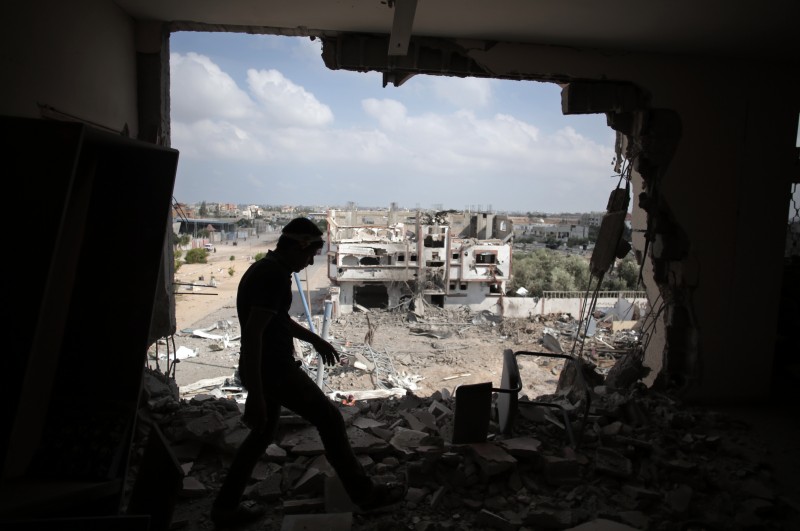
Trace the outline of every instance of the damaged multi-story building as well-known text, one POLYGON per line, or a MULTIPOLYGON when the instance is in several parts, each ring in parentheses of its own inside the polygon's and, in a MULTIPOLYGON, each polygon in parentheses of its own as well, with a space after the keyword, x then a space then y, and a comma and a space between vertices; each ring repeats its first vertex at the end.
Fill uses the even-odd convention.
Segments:
POLYGON ((334 300, 339 313, 350 313, 355 305, 371 308, 391 308, 418 298, 425 302, 441 307, 465 306, 473 310, 494 306, 493 298, 502 297, 511 274, 511 241, 514 229, 506 216, 486 212, 470 213, 452 211, 438 212, 410 212, 391 209, 386 211, 330 211, 328 216, 329 276, 336 288, 334 300))
MULTIPOLYGON (((104 516, 116 514, 126 482, 125 458, 134 428, 147 347, 176 331, 172 283, 174 261, 169 243, 170 206, 179 153, 170 148, 170 34, 179 31, 207 31, 294 36, 321 40, 323 62, 329 69, 378 73, 391 91, 415 74, 556 83, 561 87, 563 114, 603 114, 616 134, 620 172, 629 178, 634 249, 643 267, 642 278, 653 312, 643 359, 652 372, 643 382, 698 404, 748 404, 771 416, 783 405, 775 397, 797 387, 799 244, 794 238, 787 249, 787 220, 798 217, 800 82, 800 4, 796 0, 716 2, 613 1, 575 0, 571 2, 365 0, 357 2, 250 0, 207 1, 179 0, 89 0, 80 3, 49 0, 4 3, 1 62, 5 80, 0 86, 0 135, 8 220, 23 220, 7 276, 13 292, 6 297, 11 335, 4 358, 4 399, 1 411, 2 517, 31 518, 47 515, 104 516), (125 213, 124 223, 109 221, 109 208, 125 213), (126 244, 116 260, 113 246, 123 235, 126 244)), ((375 178, 389 190, 396 183, 388 167, 375 178)), ((433 285, 437 291, 450 291, 449 283, 433 285)), ((675 418, 684 429, 695 423, 675 418)), ((506 182, 509 195, 519 191, 506 182)))

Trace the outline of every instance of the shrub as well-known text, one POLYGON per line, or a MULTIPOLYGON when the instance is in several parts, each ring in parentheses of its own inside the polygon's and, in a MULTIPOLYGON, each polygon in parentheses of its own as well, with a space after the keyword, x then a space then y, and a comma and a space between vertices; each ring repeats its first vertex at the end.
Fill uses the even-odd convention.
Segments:
POLYGON ((233 255, 231 255, 229 259, 231 261, 235 261, 235 256, 233 255))
POLYGON ((230 268, 229 266, 228 272, 229 276, 233 276, 235 272, 235 268, 232 266, 230 268))
POLYGON ((255 254, 254 259, 256 261, 258 261, 265 257, 265 253, 260 253, 262 252, 255 254))
POLYGON ((186 263, 192 264, 197 263, 207 263, 208 253, 206 249, 197 248, 186 251, 185 262, 186 263))

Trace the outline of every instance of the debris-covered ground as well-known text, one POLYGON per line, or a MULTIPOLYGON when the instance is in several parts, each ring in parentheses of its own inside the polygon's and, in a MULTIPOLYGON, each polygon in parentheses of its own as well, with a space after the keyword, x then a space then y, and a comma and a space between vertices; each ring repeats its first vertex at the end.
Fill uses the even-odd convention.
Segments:
MULTIPOLYGON (((287 411, 277 439, 254 471, 246 496, 271 508, 264 518, 245 529, 413 529, 566 529, 602 520, 618 523, 613 529, 690 530, 745 529, 799 529, 800 517, 797 489, 780 481, 786 474, 776 456, 797 469, 797 454, 774 455, 775 441, 736 417, 706 409, 686 407, 671 397, 651 391, 639 384, 614 389, 604 378, 613 362, 631 345, 631 332, 597 333, 584 344, 585 357, 592 362, 587 373, 590 408, 583 391, 562 381, 556 393, 563 362, 550 358, 520 358, 523 394, 559 404, 566 410, 577 444, 569 444, 565 422, 556 409, 522 403, 509 434, 499 433, 497 394, 493 396, 486 443, 452 444, 455 417, 472 413, 455 408, 456 385, 486 381, 499 385, 503 349, 545 351, 548 336, 557 338, 564 350, 571 348, 572 321, 567 315, 538 320, 499 320, 488 315, 468 315, 442 311, 416 317, 390 312, 358 313, 331 324, 332 338, 348 356, 349 363, 326 374, 326 385, 343 413, 354 447, 372 476, 408 478, 410 487, 403 506, 386 515, 354 516, 343 503, 315 430, 287 411), (360 399, 356 391, 382 391, 385 398, 360 399)), ((207 513, 238 443, 248 432, 239 423, 241 398, 234 379, 199 387, 179 398, 175 384, 167 385, 162 373, 148 371, 130 482, 134 481, 144 453, 143 446, 149 428, 158 424, 184 471, 183 486, 173 516, 173 528, 213 529, 207 513)), ((797 436, 797 420, 786 426, 786 437, 797 436)))

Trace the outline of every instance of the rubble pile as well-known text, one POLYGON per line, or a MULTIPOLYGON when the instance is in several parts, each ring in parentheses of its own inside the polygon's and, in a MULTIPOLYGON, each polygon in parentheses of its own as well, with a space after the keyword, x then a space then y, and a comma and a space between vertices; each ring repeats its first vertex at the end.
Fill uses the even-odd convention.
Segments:
MULTIPOLYGON (((485 443, 451 444, 455 417, 471 413, 457 410, 455 397, 445 390, 424 398, 409 393, 400 398, 357 400, 339 404, 355 451, 372 477, 407 479, 409 487, 403 506, 386 515, 352 516, 351 529, 474 530, 569 529, 591 521, 608 520, 609 529, 686 530, 717 529, 782 529, 785 516, 795 510, 782 493, 765 461, 765 446, 751 435, 746 424, 711 411, 685 407, 670 397, 636 386, 629 390, 617 390, 601 385, 591 388, 591 405, 583 425, 584 399, 571 401, 568 392, 541 398, 567 408, 577 444, 570 447, 561 417, 554 416, 553 410, 522 399, 510 435, 498 432, 496 400, 485 443)), ((182 500, 175 509, 174 524, 190 529, 212 529, 206 513, 236 449, 248 432, 239 421, 240 406, 235 400, 204 395, 181 401, 167 390, 151 390, 141 412, 142 442, 146 425, 159 425, 185 472, 182 500)), ((275 441, 253 473, 246 496, 269 505, 273 511, 250 529, 280 529, 284 518, 300 513, 348 513, 315 429, 286 410, 275 441)), ((147 386, 167 385, 151 377, 147 386)), ((134 453, 133 477, 141 451, 134 453)))

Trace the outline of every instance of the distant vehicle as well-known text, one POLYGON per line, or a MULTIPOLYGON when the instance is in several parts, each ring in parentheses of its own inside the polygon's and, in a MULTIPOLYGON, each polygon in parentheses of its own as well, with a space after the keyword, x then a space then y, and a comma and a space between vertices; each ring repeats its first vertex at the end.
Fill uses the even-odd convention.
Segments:
POLYGON ((209 252, 214 252, 215 250, 214 244, 208 243, 204 245, 204 249, 209 252))

